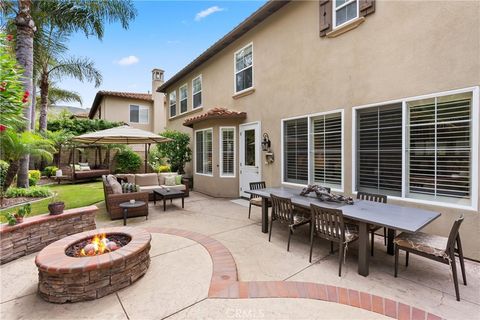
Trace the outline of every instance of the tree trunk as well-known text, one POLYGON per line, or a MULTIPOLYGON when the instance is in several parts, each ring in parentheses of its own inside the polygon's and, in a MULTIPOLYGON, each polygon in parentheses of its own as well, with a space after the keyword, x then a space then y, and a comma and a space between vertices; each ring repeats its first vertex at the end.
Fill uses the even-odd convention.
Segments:
MULTIPOLYGON (((33 75, 33 39, 35 30, 36 30, 34 22, 30 14, 31 0, 19 0, 18 3, 19 10, 15 20, 15 22, 17 29, 17 36, 16 57, 19 64, 23 69, 24 71, 23 83, 25 91, 31 93, 33 86, 32 73, 33 75)), ((26 155, 20 159, 17 181, 17 187, 28 187, 29 183, 28 181, 29 155, 26 155)), ((24 115, 26 120, 24 130, 30 130, 30 124, 32 108, 31 95, 30 95, 27 106, 25 108, 24 115)))
POLYGON ((3 186, 1 186, 5 192, 12 183, 18 171, 19 167, 19 161, 12 161, 14 162, 9 162, 9 167, 6 174, 5 179, 3 186))
POLYGON ((40 99, 41 103, 40 107, 39 126, 39 131, 42 132, 46 132, 47 128, 47 116, 48 100, 49 88, 48 75, 45 71, 41 73, 40 92, 40 99))

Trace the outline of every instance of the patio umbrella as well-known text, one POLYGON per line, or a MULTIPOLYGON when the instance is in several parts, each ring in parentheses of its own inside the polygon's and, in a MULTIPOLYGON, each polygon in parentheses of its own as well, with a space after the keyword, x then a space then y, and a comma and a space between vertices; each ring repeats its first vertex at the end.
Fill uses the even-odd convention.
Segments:
POLYGON ((145 173, 147 170, 147 162, 148 150, 152 143, 162 143, 171 141, 173 140, 150 132, 125 125, 126 126, 122 126, 104 130, 88 133, 72 138, 71 141, 87 144, 145 144, 145 173))

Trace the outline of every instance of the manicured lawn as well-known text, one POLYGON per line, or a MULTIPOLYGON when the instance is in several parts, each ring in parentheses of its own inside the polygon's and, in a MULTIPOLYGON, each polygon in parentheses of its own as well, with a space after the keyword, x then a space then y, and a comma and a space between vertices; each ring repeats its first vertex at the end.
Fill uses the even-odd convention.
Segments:
MULTIPOLYGON (((97 203, 104 200, 104 196, 102 182, 95 182, 91 183, 56 185, 49 186, 51 190, 58 193, 57 200, 65 202, 65 209, 81 207, 97 203)), ((49 198, 44 200, 39 201, 32 204, 32 212, 30 216, 41 214, 48 213, 48 205, 52 200, 49 198)), ((0 213, 12 211, 15 209, 5 209, 0 211, 0 213)), ((0 222, 6 222, 4 217, 0 215, 0 222)))

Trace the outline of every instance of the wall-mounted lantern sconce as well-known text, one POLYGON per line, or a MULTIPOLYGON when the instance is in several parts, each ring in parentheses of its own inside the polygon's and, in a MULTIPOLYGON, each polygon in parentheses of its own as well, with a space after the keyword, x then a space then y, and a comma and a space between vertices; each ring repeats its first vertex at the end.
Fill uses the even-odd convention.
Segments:
POLYGON ((267 133, 264 133, 263 136, 263 140, 261 144, 262 146, 262 151, 269 151, 271 146, 271 142, 267 133))
POLYGON ((263 140, 261 144, 262 146, 262 151, 266 152, 265 154, 265 158, 266 160, 265 164, 270 164, 274 162, 274 154, 271 150, 271 142, 267 133, 264 133, 263 136, 263 140))

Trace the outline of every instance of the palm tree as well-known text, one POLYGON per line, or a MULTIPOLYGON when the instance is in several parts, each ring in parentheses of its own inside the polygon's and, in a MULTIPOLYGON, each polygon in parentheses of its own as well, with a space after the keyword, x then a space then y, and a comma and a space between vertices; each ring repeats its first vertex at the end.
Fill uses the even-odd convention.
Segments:
POLYGON ((39 123, 39 129, 41 132, 45 132, 47 128, 47 111, 49 95, 49 89, 51 84, 50 79, 51 77, 60 78, 64 76, 68 76, 79 80, 83 82, 85 80, 95 82, 95 86, 98 87, 102 81, 102 77, 99 71, 94 67, 94 63, 90 60, 86 58, 70 58, 59 60, 53 60, 51 56, 45 56, 44 64, 41 67, 39 83, 40 81, 40 102, 41 100, 39 123))
MULTIPOLYGON (((128 28, 129 22, 135 18, 136 11, 131 0, 112 0, 96 1, 74 0, 38 0, 33 2, 29 0, 17 0, 19 10, 15 10, 15 1, 1 1, 0 9, 5 17, 14 16, 14 21, 17 37, 17 60, 24 69, 24 87, 26 91, 32 92, 33 86, 33 40, 36 29, 35 22, 37 22, 37 26, 52 24, 60 30, 67 32, 73 32, 80 29, 88 36, 93 35, 101 39, 104 33, 104 26, 106 22, 120 22, 123 28, 128 28)), ((17 182, 19 187, 28 187, 28 154, 21 161, 17 182)), ((30 123, 32 115, 32 103, 30 98, 29 105, 25 109, 26 125, 25 129, 30 131, 30 123)))
POLYGON ((21 159, 27 154, 35 158, 40 158, 50 161, 54 158, 52 154, 55 150, 53 143, 48 139, 45 138, 38 134, 29 131, 17 132, 11 129, 7 129, 0 134, 0 152, 2 160, 3 160, 9 163, 9 167, 2 187, 6 190, 11 184, 19 168, 21 159))

